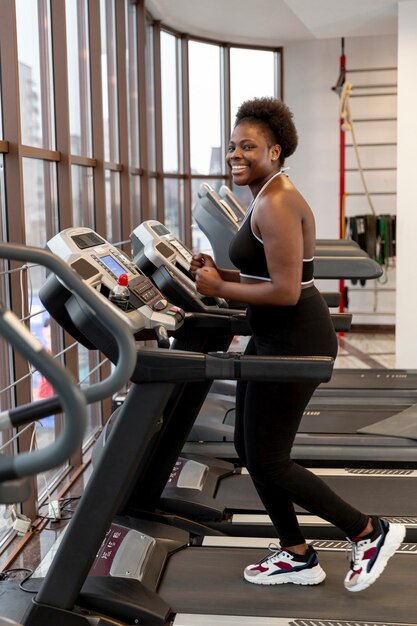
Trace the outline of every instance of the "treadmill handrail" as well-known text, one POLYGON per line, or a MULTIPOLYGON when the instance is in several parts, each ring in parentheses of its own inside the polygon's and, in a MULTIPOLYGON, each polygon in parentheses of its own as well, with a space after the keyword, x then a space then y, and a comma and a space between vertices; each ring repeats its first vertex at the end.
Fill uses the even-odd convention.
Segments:
POLYGON ((0 305, 0 333, 18 352, 38 369, 59 393, 64 415, 63 428, 54 441, 44 448, 22 453, 15 456, 0 456, 0 482, 34 475, 45 471, 64 463, 74 452, 82 440, 87 421, 87 408, 85 396, 77 386, 73 378, 63 365, 55 360, 30 333, 14 313, 0 305))
POLYGON ((127 324, 105 301, 99 293, 81 279, 77 272, 61 259, 52 253, 43 249, 16 244, 2 243, 0 247, 0 257, 12 260, 18 260, 26 262, 31 262, 45 266, 62 280, 69 289, 83 300, 113 335, 117 343, 118 349, 118 360, 109 376, 104 380, 82 389, 89 403, 108 397, 119 390, 126 382, 136 367, 136 347, 134 338, 127 324))
POLYGON ((348 279, 372 279, 380 277, 383 272, 381 266, 375 261, 369 257, 335 256, 321 256, 319 255, 314 257, 314 277, 322 279, 331 279, 335 278, 348 279))
POLYGON ((206 354, 194 352, 170 349, 165 350, 150 348, 141 348, 138 352, 138 361, 133 380, 137 382, 191 382, 220 379, 227 380, 253 380, 294 382, 300 380, 315 382, 328 381, 331 377, 334 363, 334 359, 330 357, 301 357, 257 356, 245 355, 235 352, 213 352, 206 354))

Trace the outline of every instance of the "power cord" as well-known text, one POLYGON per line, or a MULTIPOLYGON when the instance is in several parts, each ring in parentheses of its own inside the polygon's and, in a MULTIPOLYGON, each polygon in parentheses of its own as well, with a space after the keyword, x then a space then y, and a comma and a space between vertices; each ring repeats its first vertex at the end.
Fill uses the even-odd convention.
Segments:
MULTIPOLYGON (((59 522, 65 521, 69 521, 75 511, 74 509, 68 508, 69 504, 80 499, 80 497, 70 497, 65 499, 57 500, 52 500, 44 503, 39 506, 39 512, 42 507, 48 507, 48 515, 43 515, 38 512, 38 517, 49 521, 53 524, 59 522), (63 513, 68 515, 64 516, 63 517, 63 513)), ((46 528, 45 530, 51 530, 46 528)))
POLYGON ((37 594, 38 590, 32 590, 28 589, 23 586, 32 576, 35 571, 29 568, 12 568, 4 571, 0 573, 0 581, 4 581, 12 579, 16 579, 15 578, 14 574, 21 572, 25 572, 28 574, 19 582, 19 588, 27 593, 37 594))

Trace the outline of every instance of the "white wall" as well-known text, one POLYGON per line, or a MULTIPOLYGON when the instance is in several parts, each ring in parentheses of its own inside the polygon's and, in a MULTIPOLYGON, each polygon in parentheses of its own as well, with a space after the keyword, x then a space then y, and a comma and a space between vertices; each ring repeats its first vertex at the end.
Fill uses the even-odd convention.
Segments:
POLYGON ((417 369, 417 325, 416 321, 417 299, 417 274, 416 251, 417 216, 416 197, 416 164, 417 117, 417 87, 416 78, 417 56, 417 0, 411 0, 399 3, 398 44, 398 84, 399 88, 398 111, 398 188, 397 267, 398 271, 397 284, 396 366, 406 368, 417 369))
MULTIPOLYGON (((289 174, 314 211, 317 225, 317 238, 338 238, 339 231, 339 97, 331 88, 338 78, 341 50, 340 38, 289 42, 284 49, 284 97, 293 112, 299 135, 299 146, 294 156, 289 159, 287 164, 291 166, 289 174)), ((368 281, 363 289, 349 284, 351 308, 356 323, 391 324, 395 323, 395 272, 390 271, 388 284, 382 286, 375 281, 368 281), (376 311, 384 314, 374 314, 376 301, 376 311)), ((387 36, 346 38, 345 51, 347 68, 364 68, 395 67, 397 63, 397 36, 387 36)), ((396 98, 373 98, 351 98, 353 117, 396 116, 396 98)), ((396 165, 395 148, 388 152, 384 147, 376 148, 373 154, 363 152, 360 157, 364 165, 396 165)), ((369 190, 396 189, 395 172, 381 174, 366 174, 369 190)), ((365 197, 348 197, 346 201, 346 215, 366 214, 371 211, 365 197)), ((396 82, 396 75, 371 72, 365 75, 348 74, 347 79, 353 83, 373 81, 396 82)), ((396 141, 396 124, 391 122, 383 127, 368 125, 367 132, 376 134, 379 141, 390 140, 396 141)), ((396 214, 395 196, 374 197, 377 213, 396 214)), ((363 187, 358 174, 346 174, 346 191, 362 191, 363 187)), ((364 136, 365 128, 358 124, 356 130, 358 141, 372 141, 374 137, 364 136)), ((346 151, 347 166, 356 167, 352 148, 346 151)), ((319 282, 319 288, 338 289, 336 281, 319 282)), ((346 142, 351 143, 350 132, 346 137, 346 142)))
MULTIPOLYGON (((338 237, 339 225, 339 97, 330 89, 335 84, 339 74, 339 62, 341 51, 341 39, 326 39, 291 42, 284 47, 284 97, 293 112, 299 135, 299 145, 296 154, 287 161, 291 167, 290 176, 311 205, 316 215, 318 237, 338 237)), ((362 37, 346 39, 345 44, 346 63, 348 68, 368 68, 397 66, 397 38, 391 35, 380 37, 362 37)), ((360 101, 352 99, 351 104, 354 113, 360 101)), ((355 84, 356 75, 348 75, 348 80, 355 84)), ((362 207, 364 213, 370 210, 365 203, 362 207)), ((356 130, 360 137, 360 127, 356 130)))
POLYGON ((311 206, 316 216, 317 228, 317 236, 322 238, 339 237, 338 214, 339 149, 338 118, 338 97, 331 89, 337 79, 339 71, 340 40, 312 40, 287 43, 284 49, 284 99, 293 112, 296 125, 299 135, 299 144, 297 150, 287 163, 291 168, 289 172, 290 177, 311 206))

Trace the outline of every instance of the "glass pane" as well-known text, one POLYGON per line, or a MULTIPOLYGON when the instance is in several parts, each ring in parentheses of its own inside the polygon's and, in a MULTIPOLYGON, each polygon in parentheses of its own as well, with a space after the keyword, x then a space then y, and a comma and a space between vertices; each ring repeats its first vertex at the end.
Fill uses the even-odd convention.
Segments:
MULTIPOLYGON (((9 358, 9 348, 6 342, 0 336, 0 411, 6 410, 12 406, 11 399, 11 392, 4 391, 10 383, 9 358)), ((3 154, 0 154, 0 235, 3 241, 7 241, 4 228, 5 220, 4 168, 4 159, 3 154)), ((6 269, 6 264, 3 259, 0 259, 0 303, 6 305, 9 303, 8 292, 8 284, 6 276, 4 272, 6 269)), ((11 432, 2 430, 0 433, 0 447, 11 437, 11 432)), ((9 528, 3 527, 0 531, 0 546, 2 539, 8 534, 9 528)), ((5 507, 0 504, 0 515, 3 515, 5 507)), ((7 454, 8 450, 4 448, 1 453, 7 454)), ((0 124, 1 122, 1 114, 0 116, 0 124)))
POLYGON ((119 150, 118 137, 119 133, 118 124, 118 112, 117 93, 118 89, 117 78, 116 49, 115 8, 114 0, 100 0, 100 21, 101 43, 102 90, 103 110, 104 142, 104 160, 115 163, 119 161, 119 150))
MULTIPOLYGON (((23 166, 23 188, 26 244, 43 248, 48 239, 54 235, 58 229, 57 208, 57 189, 56 164, 36 159, 24 158, 22 162, 23 166)), ((23 277, 27 282, 28 295, 30 320, 29 325, 31 333, 37 338, 48 351, 52 353, 50 319, 39 298, 39 290, 46 280, 47 272, 45 267, 35 265, 25 272, 23 277)), ((40 449, 53 442, 55 438, 55 416, 52 415, 41 420, 36 426, 36 444, 40 449)), ((34 371, 31 379, 33 400, 48 398, 53 394, 52 385, 39 372, 34 371)), ((40 476, 38 480, 40 489, 44 489, 44 477, 40 476)))
POLYGON ((55 125, 53 99, 53 80, 52 69, 50 11, 49 0, 16 0, 17 34, 19 70, 20 105, 21 121, 21 136, 23 144, 50 149, 55 149, 55 125))
MULTIPOLYGON (((0 389, 3 390, 10 384, 10 378, 8 354, 8 348, 6 343, 0 337, 0 389)), ((4 159, 3 154, 0 154, 0 235, 3 241, 7 241, 5 226, 5 209, 4 164, 4 159)), ((7 270, 7 263, 0 257, 0 302, 6 306, 10 304, 9 296, 7 275, 3 273, 7 270)), ((3 410, 11 406, 11 396, 10 392, 2 392, 0 394, 0 410, 3 410)), ((4 440, 7 440, 8 435, 0 430, 0 446, 4 440)))
POLYGON ((68 80, 68 87, 71 141, 71 154, 92 157, 92 136, 90 78, 89 37, 88 30, 88 7, 87 0, 79 0, 75 2, 71 0, 66 0, 66 21, 68 80))
POLYGON ((279 95, 275 92, 277 82, 276 77, 274 52, 241 48, 231 48, 230 53, 231 114, 231 120, 233 125, 237 109, 243 101, 256 97, 275 97, 279 95), (250 75, 250 80, 246 79, 250 75))
POLYGON ((130 175, 130 208, 131 230, 141 223, 142 219, 141 214, 141 181, 139 175, 130 175))
POLYGON ((224 172, 224 156, 222 152, 221 127, 221 93, 220 50, 219 46, 191 41, 189 45, 189 84, 190 112, 190 136, 191 172, 201 174, 218 174, 224 172))
POLYGON ((139 98, 138 75, 138 66, 137 62, 138 56, 137 25, 137 8, 135 4, 131 4, 129 0, 125 0, 126 28, 126 55, 127 89, 128 97, 127 101, 128 111, 128 131, 129 153, 129 163, 131 167, 140 167, 140 153, 139 149, 140 141, 139 116, 139 98))
POLYGON ((121 242, 121 212, 120 189, 120 176, 119 172, 105 170, 105 183, 106 205, 107 240, 113 243, 121 242))
POLYGON ((4 155, 0 153, 0 232, 1 240, 5 242, 7 239, 5 226, 6 224, 6 214, 5 191, 5 180, 4 159, 4 155))
POLYGON ((73 165, 71 170, 72 174, 72 193, 73 215, 73 226, 77 227, 84 226, 94 228, 95 221, 94 216, 94 199, 93 168, 75 165, 73 165))
MULTIPOLYGON (((207 237, 199 228, 194 219, 192 221, 192 248, 194 252, 203 252, 213 256, 213 252, 212 247, 207 237)), ((192 199, 194 204, 198 198, 198 191, 202 183, 209 184, 217 193, 224 182, 223 180, 215 179, 192 179, 192 199)))
MULTIPOLYGON (((45 310, 39 299, 36 291, 32 296, 30 328, 31 332, 41 343, 48 352, 53 352, 51 340, 51 321, 49 315, 45 310)), ((38 400, 45 399, 54 395, 53 387, 48 380, 38 372, 34 371, 32 375, 32 400, 38 400)), ((49 444, 55 437, 55 416, 52 415, 45 418, 39 423, 37 423, 37 443, 42 447, 49 444)), ((44 271, 44 281, 46 278, 46 271, 44 271)))
POLYGON ((177 173, 179 170, 179 135, 181 130, 178 123, 178 90, 177 59, 177 37, 162 31, 161 34, 161 84, 162 106, 162 126, 163 148, 163 168, 164 172, 177 173))
POLYGON ((148 143, 149 169, 154 172, 156 168, 155 125, 155 110, 154 87, 154 65, 153 42, 153 28, 151 24, 147 24, 146 33, 146 47, 145 51, 146 59, 146 85, 147 107, 147 135, 148 143))
MULTIPOLYGON (((58 229, 56 163, 30 158, 23 158, 23 185, 26 243, 34 246, 43 247, 50 238, 55 235, 58 229)), ((40 288, 43 279, 39 273, 42 269, 38 268, 31 277, 34 282, 33 288, 40 288)))
POLYGON ((168 229, 172 231, 176 236, 180 237, 180 215, 182 214, 183 182, 176 179, 164 179, 164 203, 165 209, 164 222, 168 229))
POLYGON ((2 107, 2 100, 1 81, 0 84, 0 139, 2 139, 4 138, 3 131, 3 125, 2 118, 3 120, 2 107))
POLYGON ((157 212, 157 190, 156 179, 154 178, 150 178, 148 183, 149 187, 148 186, 150 213, 151 215, 156 216, 157 212))
MULTIPOLYGON (((96 351, 90 351, 78 343, 78 364, 79 382, 83 385, 88 386, 98 382, 99 378, 99 375, 97 367, 99 362, 99 353, 96 351)), ((95 403, 87 407, 87 426, 84 438, 85 440, 101 423, 101 410, 100 403, 95 403)))

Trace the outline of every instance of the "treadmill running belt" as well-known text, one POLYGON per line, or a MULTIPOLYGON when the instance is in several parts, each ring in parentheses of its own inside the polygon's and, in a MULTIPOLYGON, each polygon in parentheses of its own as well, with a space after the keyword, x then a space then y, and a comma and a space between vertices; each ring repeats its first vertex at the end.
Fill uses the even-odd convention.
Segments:
POLYGON ((344 548, 337 551, 320 551, 319 556, 321 565, 327 574, 327 579, 319 586, 298 586, 289 584, 269 586, 251 584, 243 580, 243 568, 265 556, 265 550, 234 548, 224 549, 204 547, 183 550, 174 555, 170 560, 159 590, 160 595, 178 613, 245 615, 331 620, 333 624, 343 619, 351 623, 361 620, 373 625, 375 622, 417 624, 417 596, 415 589, 416 554, 397 554, 393 556, 385 572, 369 589, 359 593, 351 593, 344 589, 343 582, 348 566, 344 548))
POLYGON ((356 389, 360 388, 373 389, 417 390, 417 373, 413 371, 402 370, 376 369, 350 369, 339 368, 334 370, 330 382, 320 384, 320 389, 334 388, 343 389, 356 389))
MULTIPOLYGON (((359 474, 350 476, 321 476, 325 483, 342 498, 358 509, 365 511, 370 515, 378 515, 390 517, 417 517, 417 500, 414 496, 417 492, 417 476, 383 476, 373 477, 359 474)), ((265 511, 249 475, 227 476, 221 480, 216 495, 216 499, 219 503, 223 503, 228 510, 263 513, 265 511)), ((297 512, 303 512, 303 508, 295 506, 297 512)))

